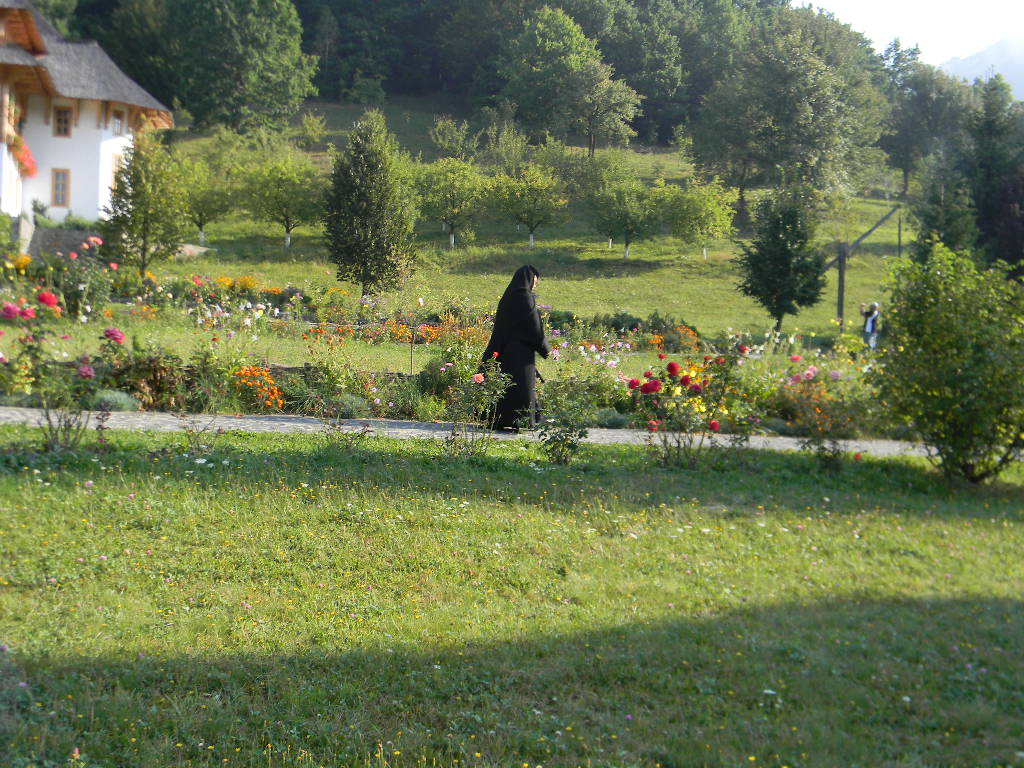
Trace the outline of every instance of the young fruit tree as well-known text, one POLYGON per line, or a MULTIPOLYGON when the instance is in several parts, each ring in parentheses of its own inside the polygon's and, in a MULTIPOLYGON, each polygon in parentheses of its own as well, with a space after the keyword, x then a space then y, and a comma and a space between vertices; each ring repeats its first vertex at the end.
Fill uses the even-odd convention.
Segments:
POLYGON ((774 331, 780 332, 785 315, 797 315, 801 309, 812 306, 820 301, 826 284, 826 260, 824 254, 812 245, 814 227, 808 207, 797 194, 784 193, 771 196, 758 204, 754 220, 755 236, 749 244, 741 244, 742 252, 738 260, 741 277, 738 290, 758 302, 775 321, 774 331))
POLYGON ((381 111, 371 110, 353 125, 347 147, 337 155, 325 202, 325 225, 330 258, 337 266, 337 278, 359 284, 363 296, 397 286, 401 273, 414 261, 413 227, 416 219, 416 205, 405 165, 399 155, 394 138, 388 133, 385 119, 381 111))
POLYGON ((255 163, 245 171, 245 192, 246 206, 255 218, 261 221, 281 225, 285 234, 285 248, 291 247, 292 233, 301 225, 315 223, 322 218, 325 183, 324 176, 306 155, 290 149, 284 149, 255 163))
POLYGON ((423 212, 428 217, 441 222, 447 229, 449 236, 449 248, 454 249, 456 245, 456 238, 459 232, 467 235, 472 232, 472 226, 483 211, 486 203, 487 181, 471 162, 450 158, 445 158, 423 168, 420 174, 420 190, 423 212))
POLYGON ((610 240, 621 239, 624 244, 624 258, 629 259, 631 245, 635 242, 651 239, 657 232, 662 220, 661 189, 648 187, 638 180, 631 180, 610 185, 589 194, 587 203, 594 230, 610 240))
POLYGON ((568 200, 563 185, 551 175, 531 164, 515 175, 500 174, 492 180, 492 192, 497 208, 509 218, 526 228, 529 235, 529 247, 534 249, 536 229, 555 223, 563 217, 568 200))
POLYGON ((728 237, 732 235, 738 191, 734 188, 727 188, 716 178, 707 183, 692 182, 684 188, 674 185, 667 185, 664 189, 664 216, 673 236, 688 245, 700 246, 705 260, 707 259, 707 244, 709 240, 728 237))
POLYGON ((106 217, 101 226, 107 252, 115 262, 136 267, 141 278, 152 264, 170 259, 178 253, 184 241, 187 224, 186 197, 179 169, 166 149, 150 131, 136 134, 134 147, 128 154, 125 164, 116 174, 110 205, 104 209, 106 217))
POLYGON ((224 217, 235 208, 235 190, 225 169, 214 169, 201 157, 179 159, 179 169, 186 198, 186 212, 189 220, 198 232, 199 245, 205 245, 207 225, 224 217))

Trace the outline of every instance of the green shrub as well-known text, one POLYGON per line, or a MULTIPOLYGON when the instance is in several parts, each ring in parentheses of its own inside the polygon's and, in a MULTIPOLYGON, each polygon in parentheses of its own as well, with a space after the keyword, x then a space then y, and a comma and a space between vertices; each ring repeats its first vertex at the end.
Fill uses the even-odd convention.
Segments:
POLYGON ((904 259, 895 266, 891 281, 891 304, 887 314, 888 342, 882 358, 883 368, 876 376, 882 397, 894 418, 909 423, 918 437, 929 447, 946 475, 978 482, 995 476, 1019 455, 1024 443, 1024 300, 1024 287, 1010 278, 1005 267, 980 269, 969 259, 955 254, 938 244, 923 264, 904 259))
POLYGON ((90 394, 83 398, 82 404, 85 408, 95 411, 109 411, 114 412, 123 411, 127 412, 138 411, 142 408, 139 400, 126 392, 108 389, 103 389, 90 394))
POLYGON ((569 378, 546 382, 543 387, 542 398, 543 409, 539 427, 540 437, 545 453, 553 464, 568 464, 578 452, 582 440, 587 436, 593 407, 587 380, 573 376, 569 378))
POLYGON ((621 413, 614 408, 601 408, 594 414, 593 421, 594 426, 601 428, 612 429, 623 429, 629 426, 632 420, 631 414, 625 413, 621 413))

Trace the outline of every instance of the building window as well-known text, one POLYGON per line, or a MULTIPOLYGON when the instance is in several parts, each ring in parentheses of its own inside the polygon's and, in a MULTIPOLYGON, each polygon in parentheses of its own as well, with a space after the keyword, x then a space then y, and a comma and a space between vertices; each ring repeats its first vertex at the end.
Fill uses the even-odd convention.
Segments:
POLYGON ((112 158, 112 176, 111 189, 114 190, 117 188, 117 176, 125 164, 124 156, 120 154, 115 154, 112 158))
POLYGON ((125 121, 125 115, 123 111, 114 111, 113 114, 112 126, 114 135, 120 136, 124 135, 125 121))
POLYGON ((68 107, 54 107, 54 135, 60 137, 70 137, 72 124, 72 110, 68 107))
POLYGON ((51 205, 55 207, 69 207, 70 199, 70 171, 66 169, 54 169, 52 172, 52 192, 51 205))

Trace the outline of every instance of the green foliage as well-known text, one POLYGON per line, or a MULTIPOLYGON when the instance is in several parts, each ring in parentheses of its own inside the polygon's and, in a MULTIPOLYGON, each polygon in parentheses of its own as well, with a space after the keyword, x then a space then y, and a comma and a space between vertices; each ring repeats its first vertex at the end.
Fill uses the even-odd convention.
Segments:
POLYGON ((378 108, 384 105, 387 97, 382 85, 383 78, 379 76, 369 76, 357 71, 353 77, 351 85, 347 88, 343 89, 342 94, 343 99, 366 108, 378 108))
POLYGON ((583 439, 587 437, 594 406, 585 383, 571 376, 564 379, 546 382, 543 386, 541 395, 542 413, 539 425, 539 436, 546 455, 552 464, 568 465, 579 451, 583 439))
POLYGON ((666 185, 663 190, 665 211, 664 216, 673 236, 690 245, 705 247, 710 240, 730 237, 733 232, 734 206, 738 199, 738 190, 726 187, 718 178, 706 183, 692 182, 685 187, 666 185))
POLYGON ((330 258, 337 265, 339 278, 359 284, 364 295, 396 287, 401 272, 410 268, 415 254, 412 238, 416 207, 409 191, 408 181, 393 138, 388 132, 384 117, 379 111, 369 111, 353 126, 347 147, 336 158, 326 201, 326 229, 330 258))
POLYGON ((624 245, 624 258, 629 258, 631 245, 635 242, 651 239, 657 232, 662 222, 663 209, 661 202, 663 194, 661 189, 648 187, 638 180, 633 180, 611 185, 587 195, 587 204, 591 221, 595 230, 610 241, 621 240, 624 245))
POLYGON ((969 186, 950 158, 940 152, 926 160, 921 187, 911 197, 909 206, 918 234, 912 246, 912 250, 918 260, 923 261, 930 257, 936 239, 954 252, 969 253, 974 249, 978 236, 976 213, 969 186))
POLYGON ((491 181, 491 189, 498 208, 504 215, 526 228, 530 236, 530 247, 534 248, 534 235, 538 228, 556 223, 564 214, 568 199, 561 183, 551 175, 535 165, 526 166, 518 175, 499 174, 491 181))
POLYGON ((316 69, 316 59, 301 52, 302 26, 291 0, 210 0, 200 3, 171 0, 166 30, 170 39, 165 44, 176 80, 174 93, 195 118, 197 128, 222 124, 244 133, 263 126, 282 128, 314 91, 311 80, 316 69))
POLYGON ((140 401, 128 393, 117 390, 101 389, 84 397, 82 401, 83 406, 91 411, 133 412, 141 409, 140 401))
POLYGON ((457 235, 461 232, 464 237, 471 235, 473 224, 484 211, 488 184, 485 178, 471 162, 450 158, 444 158, 423 168, 419 175, 419 186, 424 216, 435 221, 442 222, 448 230, 450 248, 455 248, 457 235))
POLYGON ((978 482, 998 475, 1024 449, 1024 378, 1019 374, 1024 364, 1024 291, 1018 281, 1008 279, 1004 268, 980 269, 969 259, 938 245, 924 264, 904 260, 894 268, 887 322, 887 343, 877 384, 894 418, 909 423, 920 438, 935 452, 936 460, 947 475, 978 482))
POLYGON ((458 122, 446 114, 435 118, 433 126, 430 131, 430 138, 442 158, 453 158, 465 161, 472 160, 476 154, 480 143, 481 133, 473 133, 467 121, 458 122))
POLYGON ((612 67, 598 60, 587 60, 581 64, 573 74, 574 78, 570 85, 575 97, 574 111, 576 116, 574 125, 587 138, 588 156, 593 157, 599 140, 603 139, 613 144, 624 145, 637 134, 631 125, 640 112, 639 107, 642 97, 622 80, 613 79, 612 67))
POLYGON ((308 156, 290 149, 286 149, 260 159, 245 169, 243 184, 246 206, 257 220, 279 225, 285 231, 285 247, 291 246, 291 234, 298 226, 315 223, 323 218, 323 204, 326 185, 324 176, 308 156))
POLYGON ((741 244, 742 253, 737 262, 742 277, 737 290, 761 304, 775 321, 776 333, 780 330, 785 316, 798 314, 802 308, 814 306, 821 299, 825 286, 825 256, 813 244, 814 226, 810 210, 797 193, 782 193, 767 198, 758 205, 754 222, 755 234, 750 244, 741 244))
POLYGON ((107 217, 101 227, 110 261, 137 267, 140 277, 144 277, 149 265, 169 260, 177 254, 184 240, 187 217, 187 199, 179 168, 166 148, 162 146, 153 134, 138 134, 133 149, 128 153, 125 164, 117 173, 110 204, 105 210, 107 217))
POLYGON ((563 137, 578 116, 578 80, 586 63, 600 63, 600 54, 593 40, 587 38, 578 24, 562 10, 545 6, 529 17, 519 35, 511 41, 503 52, 499 65, 499 72, 506 81, 502 94, 517 105, 517 118, 530 130, 539 136, 547 131, 563 137))
POLYGON ((200 244, 205 244, 206 228, 210 223, 222 219, 234 210, 237 189, 224 168, 212 169, 203 157, 182 157, 178 159, 179 171, 186 198, 186 213, 189 220, 199 233, 200 244))

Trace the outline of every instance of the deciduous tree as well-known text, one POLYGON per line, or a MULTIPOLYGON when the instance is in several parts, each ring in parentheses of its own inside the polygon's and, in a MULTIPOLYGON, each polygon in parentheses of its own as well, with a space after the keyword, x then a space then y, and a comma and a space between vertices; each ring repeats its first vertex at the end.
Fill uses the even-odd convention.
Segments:
POLYGON ((492 180, 492 190, 499 210, 518 224, 524 226, 529 234, 530 249, 534 248, 536 231, 541 227, 555 223, 563 216, 568 199, 563 185, 551 175, 536 166, 528 166, 519 173, 514 175, 500 174, 492 180))
POLYGON ((420 174, 420 190, 423 212, 430 218, 443 223, 448 230, 450 248, 455 249, 457 235, 471 233, 473 224, 483 211, 486 203, 487 181, 471 162, 450 158, 444 158, 423 168, 420 174))
POLYGON ((161 145, 153 133, 137 133, 134 146, 129 152, 124 166, 117 172, 109 206, 104 209, 106 217, 101 226, 107 251, 115 262, 136 267, 143 278, 151 264, 171 259, 182 247, 187 226, 186 199, 178 167, 165 147, 161 145))

